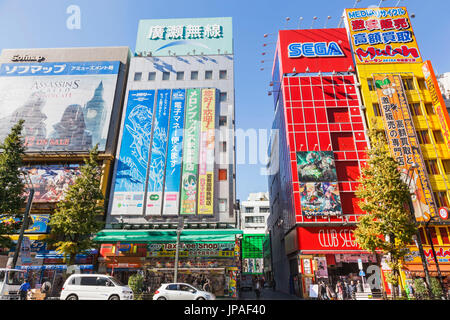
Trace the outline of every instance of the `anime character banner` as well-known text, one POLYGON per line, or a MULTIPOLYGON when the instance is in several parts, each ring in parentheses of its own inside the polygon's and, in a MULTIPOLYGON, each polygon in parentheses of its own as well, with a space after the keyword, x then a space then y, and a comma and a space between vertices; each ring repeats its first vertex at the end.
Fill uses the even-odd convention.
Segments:
POLYGON ((152 138, 152 143, 148 176, 147 191, 147 201, 145 215, 160 215, 162 208, 162 200, 166 165, 168 138, 170 110, 171 89, 163 89, 157 91, 157 103, 155 107, 154 124, 152 138))
POLYGON ((149 150, 151 142, 153 114, 154 110, 155 90, 130 90, 128 94, 128 100, 124 116, 124 123, 121 144, 117 162, 117 170, 114 179, 114 188, 112 197, 113 201, 111 212, 112 215, 119 214, 142 214, 146 179, 148 167, 149 150))
POLYGON ((183 89, 172 90, 172 97, 169 127, 169 142, 167 150, 167 157, 164 192, 164 203, 163 214, 168 215, 177 215, 179 211, 181 169, 184 120, 185 98, 185 90, 183 89))
POLYGON ((77 177, 80 173, 78 165, 71 165, 67 166, 59 165, 47 165, 45 166, 40 166, 26 167, 22 169, 27 171, 35 190, 33 202, 37 203, 54 202, 60 201, 63 197, 69 186, 74 184, 77 177))
POLYGON ((198 173, 199 151, 200 120, 201 104, 201 89, 188 89, 186 97, 185 126, 183 153, 183 164, 181 194, 181 205, 180 214, 196 214, 198 173))
POLYGON ((333 181, 337 181, 337 176, 333 152, 331 151, 300 151, 296 153, 297 157, 297 168, 299 181, 308 182, 333 181))
POLYGON ((338 182, 300 182, 300 197, 302 213, 308 216, 341 215, 342 211, 339 192, 338 189, 338 182))
POLYGON ((97 61, 99 62, 19 63, 1 64, 0 69, 0 142, 8 135, 12 126, 21 119, 25 120, 23 132, 26 151, 31 152, 61 151, 65 152, 80 151, 87 151, 99 143, 99 151, 105 151, 120 62, 118 61, 97 61))

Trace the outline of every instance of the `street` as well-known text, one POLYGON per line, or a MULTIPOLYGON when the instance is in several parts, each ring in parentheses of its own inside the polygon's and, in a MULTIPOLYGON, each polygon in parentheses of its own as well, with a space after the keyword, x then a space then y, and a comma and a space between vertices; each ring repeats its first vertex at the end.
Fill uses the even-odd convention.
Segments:
MULTIPOLYGON (((259 300, 301 300, 299 297, 278 291, 274 291, 270 288, 263 288, 259 300)), ((255 292, 252 290, 248 291, 241 291, 241 296, 238 300, 257 300, 255 292)))

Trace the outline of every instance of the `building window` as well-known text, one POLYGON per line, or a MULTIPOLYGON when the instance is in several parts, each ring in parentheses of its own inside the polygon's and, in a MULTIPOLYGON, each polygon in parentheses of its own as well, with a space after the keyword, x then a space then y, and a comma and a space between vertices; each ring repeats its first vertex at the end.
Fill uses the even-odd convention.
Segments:
POLYGON ((227 169, 219 169, 219 181, 222 181, 227 180, 227 169))
POLYGON ((427 130, 420 130, 422 131, 417 131, 418 136, 420 144, 429 144, 431 143, 429 135, 427 130))
POLYGON ((227 116, 220 116, 219 119, 219 126, 226 126, 227 124, 227 116))
POLYGON ((227 101, 227 92, 220 92, 220 102, 224 102, 227 101))
POLYGON ((184 80, 184 73, 182 70, 181 72, 177 72, 176 75, 176 80, 184 80))
POLYGON ((254 207, 245 207, 245 213, 253 213, 254 211, 254 207))
POLYGON ((245 222, 248 223, 264 223, 265 221, 264 217, 262 216, 253 216, 249 217, 245 217, 245 222))
POLYGON ((441 159, 445 172, 445 173, 450 174, 450 160, 448 159, 443 159, 442 161, 441 159))
POLYGON ((205 80, 212 80, 212 72, 211 70, 207 70, 206 72, 205 70, 205 80))
POLYGON ((373 103, 373 109, 376 117, 377 116, 382 116, 381 110, 379 104, 377 103, 373 103))
POLYGON ((134 75, 134 81, 141 81, 142 77, 142 72, 136 72, 134 75))
POLYGON ((445 143, 445 141, 443 137, 442 132, 439 130, 434 130, 433 133, 433 135, 435 139, 436 143, 440 144, 445 143))
POLYGON ((269 213, 270 212, 270 208, 268 207, 260 207, 260 213, 269 213))
POLYGON ((227 150, 227 145, 225 141, 224 141, 220 143, 220 146, 221 152, 226 152, 227 150))
POLYGON ((374 84, 373 79, 368 79, 367 81, 369 89, 369 91, 375 91, 375 87, 374 84))
POLYGON ((170 72, 163 72, 162 76, 162 80, 169 80, 170 78, 170 72))
POLYGON ((414 83, 412 78, 403 78, 403 83, 406 90, 412 90, 416 89, 414 87, 414 83))
POLYGON ((148 80, 150 81, 154 81, 156 78, 156 72, 149 72, 148 76, 148 80))
POLYGON ((419 103, 412 103, 411 106, 411 111, 413 116, 417 116, 422 115, 420 105, 419 103))
POLYGON ((448 207, 448 201, 446 196, 446 192, 444 191, 440 191, 438 192, 434 192, 435 199, 437 203, 438 207, 444 207, 442 206, 448 207))
POLYGON ((219 211, 222 212, 226 212, 227 210, 227 199, 219 199, 219 211))
POLYGON ((422 90, 426 90, 427 89, 425 79, 423 78, 417 78, 418 84, 419 84, 419 88, 422 90))
POLYGON ((426 105, 425 103, 425 108, 428 115, 432 115, 435 114, 434 108, 433 108, 432 104, 428 103, 426 105))
POLYGON ((198 71, 191 71, 191 80, 198 80, 198 71))
POLYGON ((443 244, 450 244, 450 241, 447 230, 445 227, 439 227, 439 229, 442 241, 443 241, 443 244))
POLYGON ((219 78, 220 80, 224 80, 227 79, 227 70, 220 70, 219 73, 219 78))
POLYGON ((439 174, 437 163, 437 160, 425 160, 425 162, 428 174, 432 175, 436 175, 439 174))

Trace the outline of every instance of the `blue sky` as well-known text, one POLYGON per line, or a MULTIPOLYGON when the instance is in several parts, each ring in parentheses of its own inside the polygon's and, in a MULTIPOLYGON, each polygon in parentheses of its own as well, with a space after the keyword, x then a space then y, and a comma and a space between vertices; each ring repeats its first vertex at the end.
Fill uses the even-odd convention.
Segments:
MULTIPOLYGON (((318 16, 315 27, 324 27, 327 16, 331 16, 327 27, 337 27, 343 9, 353 7, 355 0, 280 0, 276 1, 258 0, 127 0, 0 0, 0 49, 9 48, 38 48, 100 46, 127 46, 134 50, 139 19, 187 18, 204 17, 233 17, 235 60, 235 87, 236 127, 246 130, 252 128, 270 129, 273 116, 273 101, 267 94, 269 88, 271 64, 276 38, 274 34, 280 29, 294 29, 298 27, 299 17, 303 17, 301 28, 310 28, 313 16, 318 16), (81 10, 81 30, 69 30, 65 24, 69 16, 65 10, 71 5, 78 5, 81 10), (262 36, 269 33, 268 39, 262 36), (286 22, 286 16, 291 19, 286 22)), ((403 0, 399 4, 407 7, 408 11, 416 16, 412 21, 422 56, 432 61, 436 73, 450 72, 450 43, 449 39, 450 29, 450 0, 403 0)), ((261 165, 237 165, 237 197, 244 201, 250 192, 267 191, 267 178, 260 175, 261 165)), ((357 7, 366 7, 379 4, 379 0, 361 0, 357 7)), ((398 0, 385 0, 381 6, 395 6, 398 0)))

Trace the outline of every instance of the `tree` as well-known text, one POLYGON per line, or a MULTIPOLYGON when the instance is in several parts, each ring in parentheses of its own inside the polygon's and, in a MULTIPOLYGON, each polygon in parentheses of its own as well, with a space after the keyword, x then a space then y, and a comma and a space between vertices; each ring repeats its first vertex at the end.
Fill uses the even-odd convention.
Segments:
POLYGON ((96 245, 92 238, 94 234, 101 230, 103 223, 98 219, 104 212, 103 202, 104 198, 100 188, 101 168, 98 164, 98 146, 95 146, 90 152, 89 157, 83 161, 86 163, 80 167, 80 174, 75 180, 73 185, 69 186, 64 195, 62 200, 57 204, 57 209, 50 219, 49 225, 51 229, 51 239, 50 243, 56 247, 56 251, 62 253, 67 264, 71 265, 75 263, 76 255, 83 253, 92 248, 96 245))
POLYGON ((15 218, 19 217, 23 210, 26 198, 25 191, 25 185, 23 179, 23 174, 21 170, 22 165, 22 161, 25 151, 22 134, 24 120, 20 120, 12 128, 10 133, 0 145, 0 150, 3 150, 0 154, 0 214, 4 220, 0 225, 0 245, 3 247, 8 247, 12 244, 8 235, 15 233, 19 229, 20 225, 15 218))
POLYGON ((134 299, 137 300, 143 300, 144 295, 143 293, 144 277, 139 273, 135 273, 129 277, 128 284, 128 285, 132 290, 134 294, 134 299))
POLYGON ((411 243, 417 230, 410 211, 410 191, 406 183, 402 180, 399 165, 390 154, 385 137, 382 132, 378 133, 373 129, 369 134, 371 147, 367 152, 368 158, 367 165, 362 168, 362 173, 359 179, 360 184, 356 193, 360 200, 359 207, 368 214, 361 217, 354 232, 356 242, 363 248, 374 253, 379 250, 388 256, 388 265, 392 271, 386 279, 394 286, 393 298, 397 298, 397 288, 399 284, 399 276, 402 258, 408 253, 407 245, 411 243))

